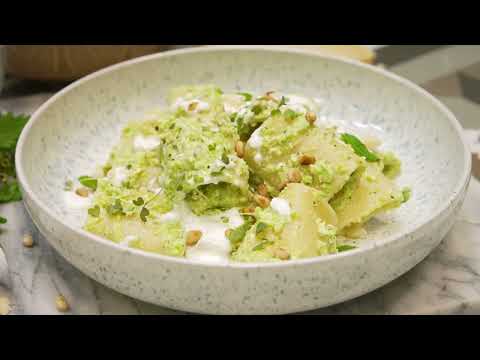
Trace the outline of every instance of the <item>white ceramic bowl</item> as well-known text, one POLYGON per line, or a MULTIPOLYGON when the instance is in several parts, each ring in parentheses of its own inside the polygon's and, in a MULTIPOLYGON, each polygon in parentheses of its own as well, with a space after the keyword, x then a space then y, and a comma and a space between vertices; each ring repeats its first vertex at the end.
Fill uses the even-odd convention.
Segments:
POLYGON ((448 232, 463 201, 470 175, 471 159, 461 135, 461 127, 451 113, 433 97, 415 85, 381 69, 359 63, 292 50, 267 49, 251 47, 221 47, 181 50, 140 58, 105 69, 80 80, 63 90, 44 104, 33 116, 20 138, 16 155, 19 181, 23 190, 25 204, 34 221, 53 247, 78 269, 99 282, 126 295, 167 307, 191 312, 217 314, 278 314, 305 311, 341 302, 362 295, 387 283, 406 272, 426 257, 448 232), (89 173, 98 163, 104 161, 113 144, 117 142, 122 125, 162 103, 167 90, 175 85, 214 83, 227 90, 247 89, 257 91, 278 90, 325 98, 323 113, 350 122, 358 122, 379 128, 387 148, 396 152, 404 163, 403 174, 399 180, 402 185, 410 185, 413 190, 412 199, 400 209, 371 224, 369 236, 357 250, 336 255, 275 264, 238 264, 215 266, 128 249, 83 231, 77 218, 70 217, 61 197, 65 179, 89 173))

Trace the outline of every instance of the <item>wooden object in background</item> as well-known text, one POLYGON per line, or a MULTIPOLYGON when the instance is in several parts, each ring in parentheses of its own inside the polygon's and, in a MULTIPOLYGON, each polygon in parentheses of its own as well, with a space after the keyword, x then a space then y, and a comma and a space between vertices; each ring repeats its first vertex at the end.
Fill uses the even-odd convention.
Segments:
POLYGON ((6 59, 7 73, 18 78, 33 80, 56 81, 72 81, 110 65, 141 56, 158 52, 166 49, 168 45, 8 45, 6 48, 6 59))

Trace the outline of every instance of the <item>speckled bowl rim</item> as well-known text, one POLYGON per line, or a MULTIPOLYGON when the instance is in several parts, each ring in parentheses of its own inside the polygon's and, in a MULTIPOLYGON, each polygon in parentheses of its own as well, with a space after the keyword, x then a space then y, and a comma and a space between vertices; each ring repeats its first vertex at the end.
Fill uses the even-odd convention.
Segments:
POLYGON ((471 175, 471 155, 461 125, 451 111, 434 96, 414 83, 382 68, 337 56, 320 54, 310 50, 278 47, 267 47, 256 45, 220 45, 195 48, 173 50, 137 58, 110 66, 86 76, 74 82, 57 93, 36 110, 23 130, 17 144, 15 157, 17 176, 23 192, 46 214, 55 221, 60 223, 69 230, 86 239, 102 243, 117 251, 130 253, 136 255, 167 262, 210 268, 235 268, 240 269, 251 268, 282 268, 308 265, 314 263, 335 261, 336 259, 359 255, 359 254, 390 245, 404 239, 406 235, 422 231, 428 225, 449 211, 450 205, 455 203, 469 183, 471 175), (413 226, 406 226, 405 230, 399 233, 388 236, 380 240, 347 252, 285 262, 271 263, 241 263, 213 264, 141 251, 136 249, 128 248, 69 224, 60 219, 42 202, 29 185, 22 160, 24 147, 31 128, 41 117, 48 107, 64 95, 86 82, 123 68, 134 66, 138 64, 160 58, 166 58, 179 55, 205 52, 230 51, 263 51, 273 53, 289 53, 341 62, 379 74, 411 89, 428 100, 442 112, 444 113, 455 130, 455 134, 461 139, 464 148, 463 171, 454 190, 442 206, 425 219, 423 223, 413 226))

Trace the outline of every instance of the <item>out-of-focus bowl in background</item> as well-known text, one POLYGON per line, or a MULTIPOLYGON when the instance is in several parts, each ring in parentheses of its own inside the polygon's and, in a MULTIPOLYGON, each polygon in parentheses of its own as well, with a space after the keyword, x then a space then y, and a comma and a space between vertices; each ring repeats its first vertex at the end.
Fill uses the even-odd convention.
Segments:
POLYGON ((21 79, 49 81, 73 81, 105 67, 124 61, 146 55, 169 49, 169 45, 9 45, 5 47, 6 53, 6 70, 8 74, 21 79))

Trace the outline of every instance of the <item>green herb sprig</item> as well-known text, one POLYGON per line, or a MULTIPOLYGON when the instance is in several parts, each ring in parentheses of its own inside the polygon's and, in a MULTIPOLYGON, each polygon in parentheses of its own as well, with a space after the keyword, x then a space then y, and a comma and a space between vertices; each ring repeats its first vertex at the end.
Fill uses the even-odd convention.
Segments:
MULTIPOLYGON (((16 146, 22 130, 27 123, 30 117, 27 115, 22 114, 16 115, 10 112, 0 113, 0 204, 18 201, 22 200, 22 195, 16 177, 14 158, 16 146)), ((0 216, 0 224, 5 224, 8 220, 0 216)))
POLYGON ((97 205, 92 208, 88 209, 88 213, 90 216, 98 218, 100 215, 100 207, 97 205))
POLYGON ((261 242, 254 247, 253 247, 252 251, 259 251, 265 249, 267 245, 271 245, 274 243, 271 241, 266 240, 261 242))
POLYGON ((259 234, 263 232, 268 226, 266 223, 260 222, 259 222, 256 227, 256 234, 259 234))
POLYGON ((289 121, 291 121, 297 117, 298 117, 299 114, 298 114, 294 111, 290 109, 287 109, 284 113, 285 118, 289 121))
POLYGON ((252 227, 255 222, 255 219, 251 217, 248 217, 243 224, 236 228, 228 232, 227 237, 232 245, 233 248, 236 248, 243 240, 245 236, 247 231, 252 227))
POLYGON ((108 206, 107 210, 110 215, 125 215, 122 205, 121 201, 122 200, 116 199, 113 205, 108 206))
POLYGON ((376 154, 372 152, 355 136, 351 134, 345 133, 344 132, 341 136, 341 140, 345 143, 351 146, 356 154, 359 156, 363 157, 369 162, 376 162, 380 160, 380 159, 376 154))
POLYGON ((133 200, 133 204, 136 206, 142 206, 141 210, 140 211, 140 219, 145 223, 147 222, 147 218, 150 214, 150 210, 146 206, 150 203, 162 193, 162 191, 158 191, 151 199, 146 202, 144 200, 142 197, 139 197, 135 200, 133 200))
POLYGON ((263 106, 262 106, 259 104, 255 105, 254 105, 251 110, 255 115, 259 115, 264 110, 263 106))
POLYGON ((249 93, 243 92, 237 94, 240 95, 244 97, 245 101, 251 101, 253 97, 253 95, 249 93))
POLYGON ((80 183, 84 186, 93 190, 94 191, 96 191, 98 184, 98 180, 89 176, 80 176, 78 179, 80 183))
POLYGON ((14 115, 13 113, 8 112, 0 114, 0 151, 10 151, 15 150, 16 145, 19 137, 24 127, 27 123, 30 117, 27 115, 22 114, 18 115, 14 115))

